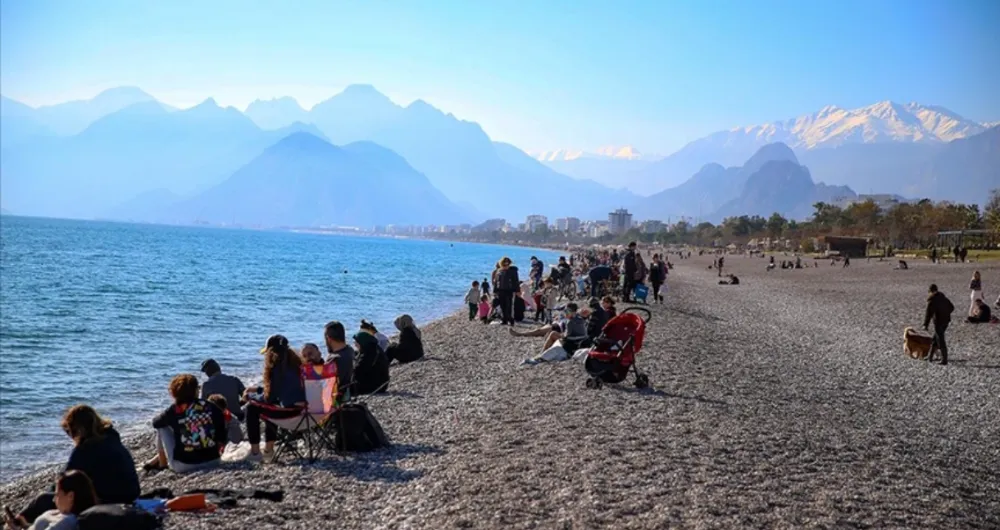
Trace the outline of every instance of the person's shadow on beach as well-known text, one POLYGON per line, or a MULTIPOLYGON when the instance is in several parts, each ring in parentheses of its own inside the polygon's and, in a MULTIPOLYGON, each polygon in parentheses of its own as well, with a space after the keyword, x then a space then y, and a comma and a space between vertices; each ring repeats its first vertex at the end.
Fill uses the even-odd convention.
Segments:
POLYGON ((401 460, 418 455, 429 455, 438 456, 444 454, 444 450, 438 447, 421 444, 394 444, 389 447, 362 453, 347 453, 337 456, 329 456, 316 462, 315 468, 327 470, 339 476, 349 476, 359 480, 373 482, 402 483, 409 482, 424 475, 424 471, 401 469, 396 464, 401 460))

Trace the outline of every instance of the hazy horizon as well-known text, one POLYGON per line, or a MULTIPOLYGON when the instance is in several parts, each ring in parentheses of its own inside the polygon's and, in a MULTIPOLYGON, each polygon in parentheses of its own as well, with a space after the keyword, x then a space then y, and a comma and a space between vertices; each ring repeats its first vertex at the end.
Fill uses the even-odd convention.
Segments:
POLYGON ((314 2, 247 6, 234 2, 133 3, 108 0, 79 5, 50 2, 0 2, 0 93, 32 107, 89 98, 108 88, 135 85, 166 104, 185 109, 209 98, 244 111, 251 100, 290 96, 306 110, 353 84, 370 84, 401 106, 419 98, 461 119, 478 122, 492 138, 531 151, 633 145, 641 151, 666 154, 710 132, 796 117, 832 105, 851 110, 885 100, 941 106, 978 123, 1000 121, 1000 72, 994 63, 1000 49, 1000 4, 986 1, 956 3, 887 1, 872 5, 856 2, 723 2, 724 6, 631 2, 612 12, 595 3, 522 4, 516 9, 442 2, 431 9, 377 2, 350 4, 314 2))

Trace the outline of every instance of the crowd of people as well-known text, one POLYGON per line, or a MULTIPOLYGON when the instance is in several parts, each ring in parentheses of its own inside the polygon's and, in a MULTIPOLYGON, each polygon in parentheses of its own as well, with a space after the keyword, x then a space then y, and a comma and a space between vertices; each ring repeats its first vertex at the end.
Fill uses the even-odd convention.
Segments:
MULTIPOLYGON (((238 378, 224 373, 217 360, 207 359, 200 366, 206 378, 202 384, 193 374, 179 374, 167 385, 172 404, 153 419, 152 426, 156 433, 156 454, 141 467, 148 473, 168 469, 178 474, 218 467, 227 446, 242 442, 244 429, 251 448, 247 460, 260 462, 273 456, 279 427, 269 420, 298 417, 306 411, 305 381, 321 373, 337 378, 337 403, 347 403, 355 396, 385 392, 390 384, 390 363, 404 364, 424 358, 424 350, 421 333, 410 315, 403 314, 394 320, 399 335, 392 342, 370 322, 362 319, 360 330, 348 339, 344 325, 336 320, 326 323, 323 333, 328 356, 324 359, 316 343, 305 343, 298 352, 291 347, 287 338, 279 334, 268 337, 263 348, 262 384, 248 387, 238 378), (260 446, 263 423, 264 448, 260 446)), ((61 427, 73 442, 74 448, 53 489, 40 494, 17 514, 9 511, 4 515, 7 528, 41 530, 70 530, 76 528, 76 516, 97 504, 133 504, 140 495, 139 477, 133 456, 110 421, 102 417, 89 405, 75 405, 64 414, 61 427)))

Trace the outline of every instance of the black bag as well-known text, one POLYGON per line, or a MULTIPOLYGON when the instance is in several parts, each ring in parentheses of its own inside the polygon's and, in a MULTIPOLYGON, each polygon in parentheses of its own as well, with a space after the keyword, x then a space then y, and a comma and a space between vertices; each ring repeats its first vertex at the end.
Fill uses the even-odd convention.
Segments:
POLYGON ((366 452, 384 447, 388 447, 390 443, 381 426, 364 404, 350 403, 343 406, 336 414, 335 418, 337 429, 335 443, 337 450, 344 451, 366 452))
POLYGON ((78 518, 78 530, 154 530, 160 528, 160 518, 137 507, 117 504, 103 504, 93 506, 80 514, 78 518))

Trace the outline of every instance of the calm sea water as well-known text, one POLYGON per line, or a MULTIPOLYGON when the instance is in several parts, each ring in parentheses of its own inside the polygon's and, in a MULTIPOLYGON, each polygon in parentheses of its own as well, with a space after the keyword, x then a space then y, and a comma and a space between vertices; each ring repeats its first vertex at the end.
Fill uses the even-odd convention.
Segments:
POLYGON ((297 347, 308 340, 322 345, 322 326, 336 318, 353 331, 362 317, 373 320, 380 329, 390 333, 394 316, 407 311, 421 324, 459 310, 470 281, 486 277, 499 257, 507 254, 526 270, 529 257, 534 254, 553 264, 555 255, 530 249, 429 241, 24 218, 4 216, 0 223, 0 478, 7 480, 42 464, 65 461, 71 445, 58 426, 63 410, 76 403, 90 403, 126 431, 143 428, 148 419, 170 401, 166 390, 169 379, 179 373, 199 373, 200 362, 210 356, 219 361, 225 371, 251 380, 258 379, 263 365, 258 351, 269 334, 281 332, 297 347))

